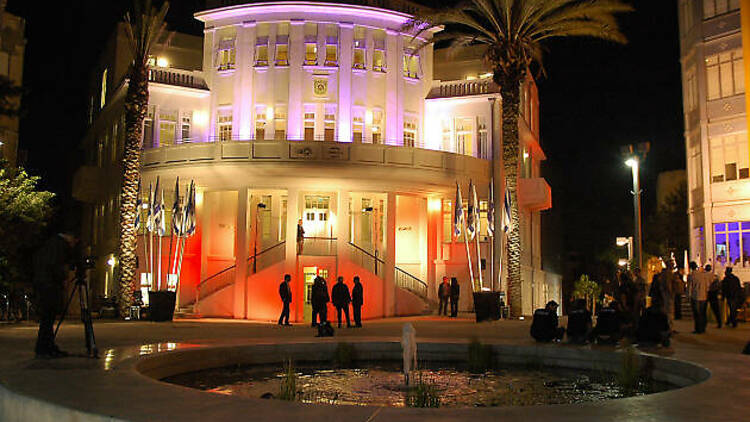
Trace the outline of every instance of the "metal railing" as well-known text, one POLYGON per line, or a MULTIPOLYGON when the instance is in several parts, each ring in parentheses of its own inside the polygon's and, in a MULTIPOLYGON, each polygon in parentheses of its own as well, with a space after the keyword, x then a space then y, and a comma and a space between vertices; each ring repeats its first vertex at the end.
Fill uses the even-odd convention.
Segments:
POLYGON ((350 251, 350 260, 354 263, 376 275, 381 273, 385 263, 378 255, 378 251, 376 250, 372 253, 350 242, 349 241, 350 251))
POLYGON ((337 238, 333 237, 305 237, 302 243, 302 248, 298 255, 315 256, 337 256, 337 238))
POLYGON ((148 72, 148 81, 152 82, 199 89, 208 89, 208 88, 204 80, 199 76, 194 75, 193 72, 178 69, 168 68, 151 68, 148 72))
POLYGON ((496 93, 500 93, 500 88, 495 84, 491 78, 485 78, 487 79, 448 81, 441 81, 438 85, 433 87, 429 93, 428 98, 435 98, 456 97, 496 93))
POLYGON ((427 284, 423 281, 407 272, 395 266, 395 284, 399 287, 405 289, 414 293, 426 300, 427 298, 427 284))
POLYGON ((250 273, 254 274, 267 268, 275 264, 276 263, 284 260, 286 256, 286 250, 283 246, 287 242, 283 241, 270 247, 264 249, 248 259, 250 273))

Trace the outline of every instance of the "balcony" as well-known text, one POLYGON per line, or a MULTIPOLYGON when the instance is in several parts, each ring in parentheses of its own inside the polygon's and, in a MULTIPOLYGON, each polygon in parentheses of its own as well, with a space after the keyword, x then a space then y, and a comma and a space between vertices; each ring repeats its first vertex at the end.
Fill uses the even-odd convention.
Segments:
POLYGON ((150 68, 148 75, 148 82, 159 83, 170 85, 205 90, 209 90, 199 71, 197 72, 171 68, 150 68))
POLYGON ((521 207, 529 210, 535 212, 546 210, 552 207, 551 189, 544 178, 539 177, 535 178, 529 178, 519 179, 518 190, 518 200, 521 207))
POLYGON ((448 81, 441 81, 434 85, 426 98, 431 99, 457 97, 496 94, 500 93, 500 87, 493 82, 489 77, 485 79, 448 81))

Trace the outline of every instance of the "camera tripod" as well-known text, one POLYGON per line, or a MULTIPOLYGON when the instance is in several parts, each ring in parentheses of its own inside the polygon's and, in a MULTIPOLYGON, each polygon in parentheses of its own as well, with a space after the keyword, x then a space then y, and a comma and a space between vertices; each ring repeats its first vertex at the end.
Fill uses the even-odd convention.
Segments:
POLYGON ((89 307, 89 296, 88 287, 85 276, 77 272, 75 282, 75 287, 72 291, 69 299, 66 304, 62 315, 58 323, 53 336, 56 337, 60 327, 65 318, 76 292, 78 292, 81 311, 81 320, 84 326, 84 332, 87 351, 87 356, 93 358, 98 358, 98 350, 96 344, 91 315, 89 307))

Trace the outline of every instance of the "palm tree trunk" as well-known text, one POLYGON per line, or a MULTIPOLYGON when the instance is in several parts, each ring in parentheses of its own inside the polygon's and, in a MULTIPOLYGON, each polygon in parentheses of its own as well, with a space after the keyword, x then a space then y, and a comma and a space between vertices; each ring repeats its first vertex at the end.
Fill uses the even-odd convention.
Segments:
POLYGON ((505 181, 511 197, 511 222, 512 228, 509 233, 506 245, 507 251, 507 272, 509 304, 511 317, 517 317, 522 314, 521 275, 521 253, 520 224, 517 190, 517 184, 519 168, 519 131, 518 127, 520 93, 519 88, 519 80, 507 80, 501 84, 502 106, 502 124, 503 148, 502 152, 505 181))
POLYGON ((142 126, 147 110, 149 95, 147 77, 147 67, 138 65, 138 61, 132 70, 125 101, 125 141, 123 157, 123 175, 120 198, 120 221, 119 254, 120 275, 118 297, 118 308, 122 317, 129 315, 129 308, 133 303, 136 280, 137 261, 136 257, 137 235, 135 225, 137 206, 138 184, 140 173, 140 154, 142 138, 142 126))

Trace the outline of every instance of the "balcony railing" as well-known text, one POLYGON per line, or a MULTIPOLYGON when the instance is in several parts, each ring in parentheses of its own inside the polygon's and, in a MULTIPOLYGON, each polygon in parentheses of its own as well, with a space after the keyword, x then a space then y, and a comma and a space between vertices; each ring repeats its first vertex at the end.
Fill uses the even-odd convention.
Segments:
POLYGON ((337 256, 337 239, 332 237, 305 237, 302 243, 302 249, 299 255, 314 256, 337 256))
POLYGON ((349 241, 350 260, 355 264, 376 275, 382 272, 385 262, 380 258, 377 250, 372 253, 350 242, 349 241))
POLYGON ((487 78, 486 79, 447 81, 442 81, 432 88, 427 97, 428 99, 437 98, 459 97, 466 96, 494 94, 500 92, 500 87, 493 82, 492 79, 487 78))
POLYGON ((397 267, 395 269, 395 282, 397 286, 412 292, 424 299, 427 299, 427 284, 423 281, 409 273, 397 267))
MULTIPOLYGON (((412 15, 417 15, 430 9, 427 8, 407 0, 321 0, 325 3, 330 3, 348 5, 355 5, 373 7, 396 11, 412 15)), ((208 0, 205 6, 209 9, 245 4, 258 3, 262 1, 258 0, 254 1, 250 0, 208 0)))
POLYGON ((208 90, 208 88, 203 78, 195 74, 191 71, 169 68, 150 68, 148 75, 148 82, 160 83, 177 86, 208 90))

